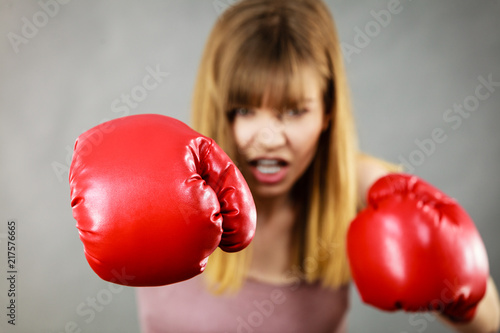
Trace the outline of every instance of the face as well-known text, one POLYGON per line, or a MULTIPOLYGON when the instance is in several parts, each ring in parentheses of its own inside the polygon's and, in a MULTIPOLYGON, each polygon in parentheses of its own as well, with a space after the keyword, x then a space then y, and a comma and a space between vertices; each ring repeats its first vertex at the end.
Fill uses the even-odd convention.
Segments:
POLYGON ((264 198, 289 194, 294 184, 302 175, 310 164, 316 152, 320 134, 327 128, 329 119, 324 112, 323 101, 318 78, 313 70, 306 69, 303 74, 304 100, 297 109, 283 110, 277 110, 265 107, 236 109, 233 127, 235 141, 240 155, 239 166, 251 189, 254 196, 264 198))

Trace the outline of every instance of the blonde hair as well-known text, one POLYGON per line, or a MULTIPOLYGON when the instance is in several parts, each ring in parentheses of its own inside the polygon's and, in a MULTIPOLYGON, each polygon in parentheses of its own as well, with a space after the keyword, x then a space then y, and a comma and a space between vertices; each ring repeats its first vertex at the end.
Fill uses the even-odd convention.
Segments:
MULTIPOLYGON (((323 2, 315 0, 242 0, 224 12, 215 25, 208 39, 202 58, 194 91, 192 110, 192 125, 194 129, 212 138, 236 161, 238 152, 233 140, 231 128, 231 108, 236 105, 260 105, 266 97, 266 105, 292 107, 300 101, 302 84, 299 71, 306 66, 311 66, 321 76, 325 111, 331 117, 329 126, 321 135, 318 150, 310 166, 296 184, 293 190, 295 198, 302 208, 296 222, 294 233, 293 263, 290 268, 297 277, 309 282, 321 281, 324 285, 335 288, 349 281, 350 276, 346 253, 345 238, 349 223, 355 215, 357 206, 356 161, 358 152, 357 141, 340 45, 334 23, 327 7, 323 2), (271 90, 272 95, 264 95, 271 90)), ((250 260, 252 246, 243 251, 229 254, 218 250, 210 256, 205 274, 219 291, 239 288, 244 280, 250 260)))

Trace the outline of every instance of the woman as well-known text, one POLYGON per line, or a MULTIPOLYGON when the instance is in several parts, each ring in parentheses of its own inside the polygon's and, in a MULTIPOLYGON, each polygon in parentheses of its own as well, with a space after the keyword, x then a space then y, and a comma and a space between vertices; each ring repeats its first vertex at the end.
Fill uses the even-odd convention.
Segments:
MULTIPOLYGON (((276 1, 262 0, 243 0, 226 11, 217 22, 207 42, 200 67, 194 94, 192 119, 194 129, 214 139, 238 165, 249 185, 257 207, 257 230, 252 244, 242 252, 229 254, 217 251, 211 255, 205 272, 196 278, 168 287, 140 289, 138 295, 141 324, 145 332, 345 332, 350 276, 345 247, 346 233, 349 223, 364 204, 363 199, 372 182, 397 168, 391 165, 359 153, 340 47, 333 21, 326 6, 321 1, 309 0, 276 1)), ((498 299, 492 281, 473 322, 466 325, 456 324, 457 329, 479 331, 498 327, 498 299)))

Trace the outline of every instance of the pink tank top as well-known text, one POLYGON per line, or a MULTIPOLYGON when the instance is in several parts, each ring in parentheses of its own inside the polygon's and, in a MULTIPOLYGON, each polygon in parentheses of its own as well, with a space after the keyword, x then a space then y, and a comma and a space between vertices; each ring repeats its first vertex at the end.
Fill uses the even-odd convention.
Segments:
POLYGON ((205 289, 203 274, 183 282, 161 287, 153 287, 137 288, 137 297, 140 325, 143 333, 154 333, 167 332, 178 333, 189 332, 240 333, 275 332, 280 333, 305 332, 340 333, 346 332, 347 313, 349 297, 348 286, 333 290, 323 288, 318 284, 306 284, 283 286, 270 285, 252 280, 247 280, 239 292, 232 295, 216 296, 205 289))

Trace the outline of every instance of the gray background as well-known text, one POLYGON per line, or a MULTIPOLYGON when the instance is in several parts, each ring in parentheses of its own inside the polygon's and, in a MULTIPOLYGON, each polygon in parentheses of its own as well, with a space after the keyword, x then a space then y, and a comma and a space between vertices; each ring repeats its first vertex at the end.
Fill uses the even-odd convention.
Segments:
MULTIPOLYGON (((64 332, 66 325, 72 322, 83 332, 138 332, 134 289, 130 288, 112 289, 92 272, 85 261, 70 207, 67 175, 73 142, 80 133, 104 120, 137 113, 162 113, 188 122, 191 93, 204 42, 222 7, 231 4, 232 0, 164 1, 73 1, 63 4, 44 21, 42 5, 36 1, 14 1, 0 0, 0 264, 0 330, 11 332, 64 332), (17 326, 7 325, 6 236, 8 219, 16 219, 18 236, 17 326), (141 85, 148 67, 170 73, 134 108, 118 110, 111 103, 141 85), (31 35, 16 48, 9 40, 9 32, 22 36, 24 25, 35 20, 40 24, 38 31, 23 31, 31 35), (98 296, 104 301, 92 315, 87 300, 98 296)), ((459 200, 475 220, 489 252, 492 276, 500 283, 500 267, 496 264, 500 258, 498 214, 500 153, 500 86, 478 105, 476 109, 455 128, 443 118, 453 105, 472 101, 480 76, 500 82, 500 2, 496 0, 431 1, 401 0, 400 12, 378 29, 371 11, 386 9, 390 1, 328 1, 334 14, 344 47, 360 45, 358 29, 372 28, 370 40, 354 54, 345 57, 362 147, 369 152, 396 162, 413 155, 415 172, 459 200), (437 144, 428 155, 416 152, 419 148, 415 140, 428 140, 435 129, 440 129, 447 139, 437 144)), ((349 319, 351 332, 448 332, 430 317, 418 316, 413 318, 403 313, 383 313, 362 304, 353 288, 351 313, 349 319)))

